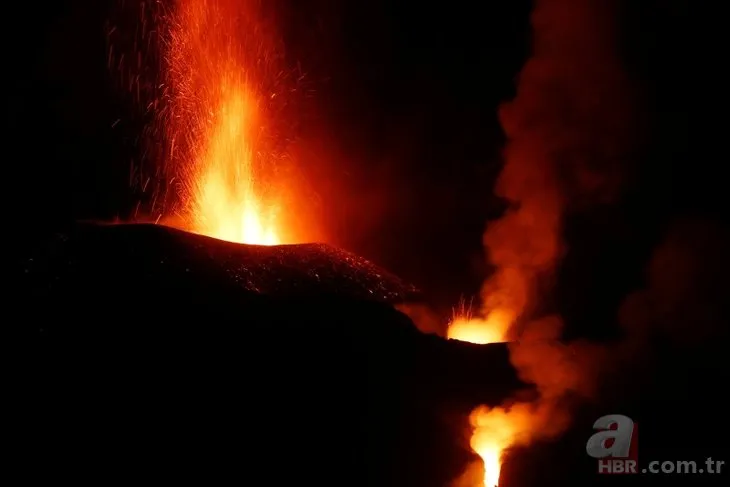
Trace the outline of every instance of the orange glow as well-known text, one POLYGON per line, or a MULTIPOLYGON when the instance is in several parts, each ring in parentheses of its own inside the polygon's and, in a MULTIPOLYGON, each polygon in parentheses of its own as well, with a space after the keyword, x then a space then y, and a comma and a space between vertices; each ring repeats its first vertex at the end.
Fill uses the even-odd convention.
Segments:
POLYGON ((283 177, 281 149, 283 120, 277 113, 286 92, 283 86, 279 42, 270 23, 261 12, 261 2, 253 0, 176 0, 171 15, 166 16, 167 32, 165 50, 167 107, 162 119, 168 142, 168 155, 182 193, 182 225, 186 230, 234 242, 265 245, 300 242, 302 235, 292 226, 293 189, 283 177))
POLYGON ((495 432, 487 427, 479 427, 480 424, 488 424, 492 422, 490 416, 487 412, 483 412, 476 410, 472 421, 475 422, 475 430, 470 443, 472 448, 480 457, 484 464, 484 487, 498 487, 501 468, 502 455, 505 448, 509 443, 509 437, 504 438, 505 432, 509 434, 509 428, 504 428, 510 424, 506 422, 496 425, 499 427, 495 432))
MULTIPOLYGON (((478 487, 494 487, 498 486, 504 450, 511 445, 515 437, 517 425, 504 409, 499 408, 491 410, 485 406, 481 406, 472 412, 470 420, 473 431, 470 442, 471 449, 480 456, 485 470, 482 483, 478 487)), ((513 321, 513 314, 505 310, 494 310, 484 318, 471 317, 467 311, 460 316, 456 316, 450 324, 447 332, 448 338, 478 344, 498 343, 506 341, 506 334, 513 321)))
POLYGON ((485 406, 481 406, 473 411, 470 418, 471 425, 474 429, 470 443, 471 447, 480 457, 484 464, 484 475, 483 484, 474 487, 498 487, 504 453, 506 449, 516 445, 523 445, 530 440, 532 431, 537 427, 536 421, 539 417, 532 405, 521 403, 509 407, 489 408, 485 406))
POLYGON ((484 464, 484 487, 495 487, 499 485, 499 481, 503 451, 510 444, 512 436, 511 424, 504 416, 503 410, 497 409, 491 414, 488 408, 482 407, 475 410, 470 418, 474 431, 470 443, 471 447, 480 457, 484 464))
MULTIPOLYGON (((479 406, 470 415, 471 436, 470 447, 480 457, 483 468, 483 477, 476 480, 471 473, 463 487, 498 487, 505 453, 509 448, 526 445, 537 438, 552 438, 563 430, 569 419, 558 400, 567 391, 581 392, 587 390, 583 380, 583 369, 576 364, 576 348, 565 348, 558 341, 562 322, 556 317, 547 317, 541 320, 533 321, 521 335, 519 341, 509 342, 510 360, 523 380, 535 384, 540 395, 539 399, 528 402, 517 402, 509 401, 498 407, 479 406)), ((468 310, 463 308, 450 324, 447 334, 452 339, 479 344, 507 342, 509 333, 517 314, 504 308, 487 313, 485 318, 472 317, 468 310)), ((587 367, 588 361, 582 361, 583 366, 587 367)))
POLYGON ((513 320, 513 314, 506 310, 497 309, 489 313, 486 318, 479 318, 467 316, 456 316, 449 325, 447 333, 448 338, 478 344, 498 343, 506 341, 506 335, 513 320))
POLYGON ((276 206, 270 202, 265 205, 257 191, 254 175, 255 154, 253 141, 255 134, 251 133, 256 126, 256 103, 243 85, 235 85, 222 92, 217 116, 212 125, 197 165, 201 170, 195 180, 193 200, 194 231, 230 241, 252 244, 273 245, 281 243, 276 220, 276 206))
POLYGON ((488 224, 482 239, 492 270, 480 293, 481 312, 474 318, 462 315, 453 321, 447 335, 451 338, 483 344, 517 337, 509 346, 510 360, 521 381, 535 386, 528 401, 494 408, 480 407, 471 414, 471 447, 484 461, 485 475, 479 487, 498 486, 502 457, 508 448, 558 436, 570 423, 570 410, 563 399, 575 395, 589 397, 593 394, 596 363, 605 352, 576 342, 568 346, 561 343, 562 322, 558 316, 541 316, 541 300, 556 278, 557 267, 566 250, 563 239, 564 221, 568 209, 581 209, 611 201, 620 193, 620 180, 633 138, 633 92, 616 56, 613 2, 597 2, 590 0, 538 0, 532 3, 532 52, 518 77, 515 99, 501 106, 498 115, 507 140, 503 153, 504 165, 494 187, 497 195, 509 203, 502 217, 488 224), (521 330, 511 329, 518 318, 521 330))

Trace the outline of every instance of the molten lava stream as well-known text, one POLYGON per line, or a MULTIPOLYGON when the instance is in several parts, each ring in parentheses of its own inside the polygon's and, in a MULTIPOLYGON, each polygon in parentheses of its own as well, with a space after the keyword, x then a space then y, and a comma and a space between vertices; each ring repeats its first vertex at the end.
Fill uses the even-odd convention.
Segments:
MULTIPOLYGON (((482 459, 484 470, 483 481, 473 487, 498 487, 501 469, 503 452, 511 445, 514 435, 513 426, 514 422, 511 414, 503 409, 499 408, 491 409, 485 406, 475 408, 470 417, 470 422, 473 428, 470 444, 471 448, 482 459)), ((463 316, 454 318, 449 325, 447 335, 451 339, 478 344, 500 343, 506 341, 506 335, 512 320, 513 314, 507 310, 496 309, 488 313, 485 318, 472 317, 467 313, 463 316)))

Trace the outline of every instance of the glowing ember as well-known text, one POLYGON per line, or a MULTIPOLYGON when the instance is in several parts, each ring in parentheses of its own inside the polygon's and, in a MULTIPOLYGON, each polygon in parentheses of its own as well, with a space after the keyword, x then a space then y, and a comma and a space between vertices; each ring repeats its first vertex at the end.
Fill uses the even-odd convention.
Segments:
POLYGON ((276 149, 280 121, 274 115, 283 91, 280 87, 283 70, 277 67, 280 59, 276 36, 260 11, 260 2, 247 0, 176 0, 171 14, 166 17, 167 31, 165 51, 168 107, 162 118, 168 142, 168 157, 175 168, 175 173, 181 181, 185 229, 225 240, 253 244, 272 245, 298 242, 281 217, 289 190, 277 174, 281 160, 276 149))

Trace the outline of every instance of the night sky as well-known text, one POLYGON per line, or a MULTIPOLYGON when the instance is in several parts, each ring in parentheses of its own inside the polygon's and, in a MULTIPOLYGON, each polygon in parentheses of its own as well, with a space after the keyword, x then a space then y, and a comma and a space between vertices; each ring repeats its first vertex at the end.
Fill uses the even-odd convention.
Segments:
MULTIPOLYGON (((319 162, 303 169, 317 194, 333 243, 364 255, 423 288, 437 307, 448 307, 461 295, 475 294, 488 269, 480 239, 487 220, 498 217, 504 206, 491 190, 499 168, 503 137, 497 118, 498 105, 514 96, 515 78, 529 51, 529 2, 360 2, 345 6, 333 0, 281 1, 281 26, 292 70, 298 65, 312 94, 301 109, 298 148, 316 153, 319 162)), ((722 202, 725 198, 723 120, 725 89, 713 51, 715 31, 708 27, 691 34, 688 1, 623 1, 622 55, 625 68, 639 93, 642 130, 619 201, 596 211, 568 215, 566 235, 568 250, 556 283, 556 303, 575 332, 596 333, 614 323, 617 306, 628 292, 640 286, 645 264, 673 221, 683 217, 725 219, 722 202), (690 126, 699 128, 699 138, 690 140, 690 126)), ((119 93, 107 64, 107 30, 116 23, 114 1, 88 2, 67 0, 25 7, 27 15, 17 14, 19 32, 7 32, 9 49, 5 78, 6 154, 6 192, 14 203, 8 210, 25 245, 77 218, 128 219, 138 201, 129 184, 130 162, 138 158, 141 123, 129 98, 119 93)))

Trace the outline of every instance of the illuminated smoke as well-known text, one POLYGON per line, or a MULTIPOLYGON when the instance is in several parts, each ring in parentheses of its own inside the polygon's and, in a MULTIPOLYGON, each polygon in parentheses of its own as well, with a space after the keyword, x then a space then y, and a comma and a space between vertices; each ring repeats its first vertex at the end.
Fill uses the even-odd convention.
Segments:
POLYGON ((519 75, 516 99, 501 108, 500 117, 508 142, 504 152, 505 165, 497 181, 496 192, 511 205, 503 218, 489 224, 484 235, 484 243, 490 260, 496 269, 483 287, 482 302, 485 317, 497 312, 510 326, 532 311, 531 307, 538 303, 541 280, 549 279, 565 250, 562 238, 562 225, 567 210, 612 200, 616 197, 623 167, 632 134, 631 93, 616 56, 612 6, 613 2, 580 0, 539 0, 532 14, 533 52, 519 75))
POLYGON ((500 109, 500 120, 507 138, 503 168, 496 185, 497 194, 507 200, 509 207, 503 218, 488 224, 483 241, 494 271, 481 290, 481 309, 472 318, 456 317, 448 332, 451 338, 482 343, 520 338, 510 346, 511 361, 524 381, 535 385, 538 394, 533 401, 508 404, 495 409, 479 408, 472 415, 472 448, 481 456, 487 466, 484 483, 496 483, 495 468, 506 448, 560 435, 569 422, 570 409, 564 404, 571 396, 590 396, 595 360, 601 353, 584 344, 560 344, 562 324, 559 316, 541 316, 544 294, 566 248, 562 237, 564 219, 569 211, 612 201, 617 197, 626 155, 632 144, 632 95, 616 53, 615 2, 588 0, 538 0, 532 13, 533 39, 532 53, 519 75, 516 98, 500 109))

